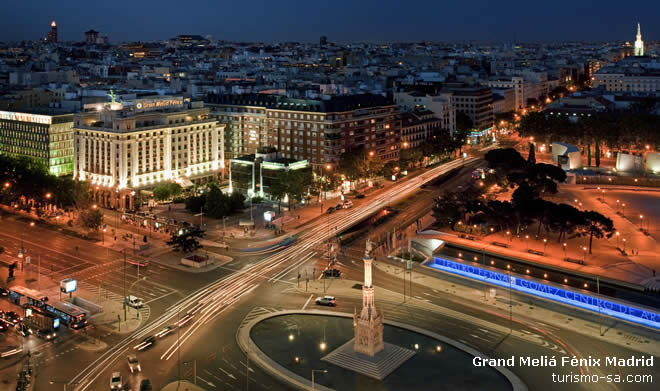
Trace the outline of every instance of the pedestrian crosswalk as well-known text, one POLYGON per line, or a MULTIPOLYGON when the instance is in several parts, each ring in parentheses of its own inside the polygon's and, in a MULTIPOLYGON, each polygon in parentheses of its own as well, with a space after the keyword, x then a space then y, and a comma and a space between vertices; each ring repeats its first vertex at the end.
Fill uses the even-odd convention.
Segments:
POLYGON ((246 325, 251 321, 263 315, 280 311, 280 308, 272 307, 255 307, 249 312, 240 324, 239 329, 243 328, 246 325))

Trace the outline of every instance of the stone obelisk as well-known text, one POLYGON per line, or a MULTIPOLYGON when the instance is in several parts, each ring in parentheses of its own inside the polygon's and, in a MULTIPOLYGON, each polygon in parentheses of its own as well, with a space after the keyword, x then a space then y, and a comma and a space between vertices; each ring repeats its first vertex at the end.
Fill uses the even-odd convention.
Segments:
POLYGON ((354 314, 354 323, 353 321, 355 335, 354 342, 354 350, 359 353, 372 357, 376 354, 384 349, 383 336, 383 314, 378 312, 375 306, 374 299, 374 289, 372 281, 372 267, 373 259, 371 255, 372 247, 371 241, 367 239, 365 252, 363 260, 364 264, 364 284, 362 288, 363 296, 363 302, 362 309, 358 315, 357 309, 354 314))

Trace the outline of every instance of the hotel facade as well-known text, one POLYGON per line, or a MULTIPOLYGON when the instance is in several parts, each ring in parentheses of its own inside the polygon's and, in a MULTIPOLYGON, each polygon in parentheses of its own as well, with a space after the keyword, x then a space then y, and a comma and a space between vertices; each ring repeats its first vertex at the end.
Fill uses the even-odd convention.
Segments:
POLYGON ((204 107, 202 102, 184 102, 183 98, 166 96, 141 99, 130 102, 112 102, 74 116, 74 178, 89 181, 93 187, 95 200, 103 206, 121 209, 133 209, 136 190, 152 188, 162 182, 177 182, 184 186, 209 181, 224 170, 224 127, 209 115, 209 109, 204 107))

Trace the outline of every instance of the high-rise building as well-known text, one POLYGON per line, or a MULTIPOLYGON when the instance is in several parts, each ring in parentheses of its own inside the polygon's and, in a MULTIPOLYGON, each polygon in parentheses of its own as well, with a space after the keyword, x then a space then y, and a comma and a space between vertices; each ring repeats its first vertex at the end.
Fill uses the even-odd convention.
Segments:
POLYGON ((328 39, 327 41, 327 36, 321 36, 320 39, 319 44, 320 42, 320 46, 324 46, 327 45, 328 39))
POLYGON ((30 157, 43 163, 52 175, 70 175, 73 171, 73 114, 54 109, 36 109, 23 112, 0 111, 0 154, 30 157))
POLYGON ((633 55, 636 56, 644 56, 644 43, 642 39, 641 28, 640 23, 638 23, 638 27, 637 31, 636 40, 634 44, 633 55))
POLYGON ((50 25, 51 29, 48 33, 47 36, 47 42, 52 43, 57 43, 58 41, 58 35, 57 26, 55 21, 52 21, 50 25))
POLYGON ((90 181, 95 187, 96 202, 109 207, 132 208, 132 197, 135 189, 152 187, 158 183, 175 181, 185 186, 197 182, 204 182, 214 177, 224 168, 223 143, 224 125, 219 125, 209 114, 209 110, 200 102, 185 103, 182 97, 161 96, 120 103, 114 101, 87 112, 76 114, 74 120, 74 145, 75 151, 74 178, 90 181))
POLYGON ((369 94, 334 96, 328 100, 298 99, 262 94, 245 94, 241 95, 208 95, 206 104, 212 108, 212 113, 222 123, 227 125, 225 144, 228 158, 257 153, 260 148, 271 147, 278 149, 280 157, 297 160, 307 160, 314 166, 338 163, 341 154, 355 148, 362 147, 372 155, 376 154, 384 161, 398 159, 401 146, 399 112, 393 102, 383 96, 369 94))
POLYGON ((494 123, 493 104, 493 96, 491 88, 478 86, 452 85, 452 83, 447 83, 446 88, 453 93, 453 100, 457 112, 461 112, 467 115, 472 121, 474 129, 481 132, 491 129, 494 123))
POLYGON ((99 32, 92 29, 86 32, 85 33, 85 40, 87 44, 96 44, 98 40, 99 32))

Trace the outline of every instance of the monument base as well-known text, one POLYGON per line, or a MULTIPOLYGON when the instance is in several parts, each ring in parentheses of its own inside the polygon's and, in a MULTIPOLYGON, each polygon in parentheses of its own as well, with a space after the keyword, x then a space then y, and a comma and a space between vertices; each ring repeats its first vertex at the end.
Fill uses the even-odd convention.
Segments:
POLYGON ((382 380, 413 356, 415 351, 387 343, 384 343, 384 349, 376 354, 372 357, 354 351, 354 338, 353 338, 321 359, 322 360, 346 369, 380 380, 382 380))

